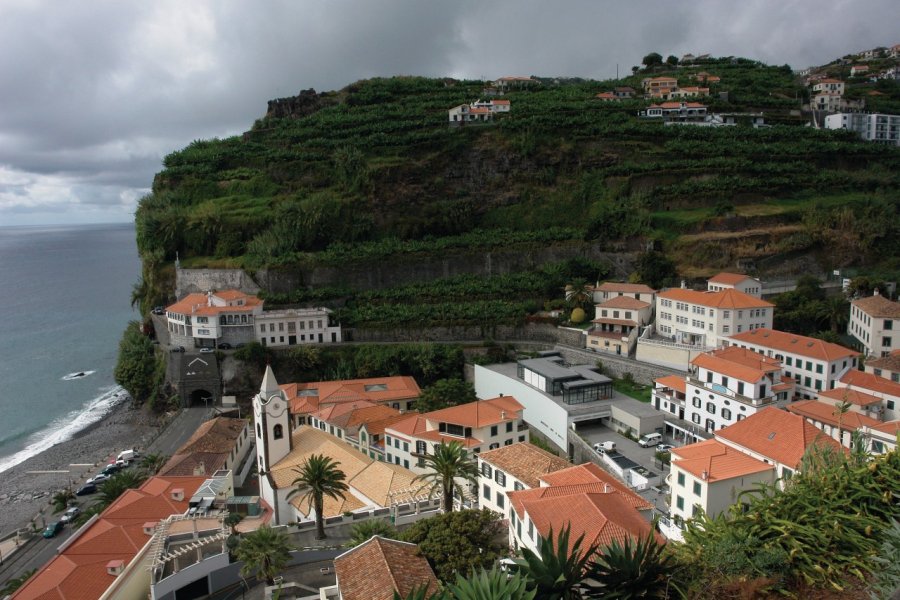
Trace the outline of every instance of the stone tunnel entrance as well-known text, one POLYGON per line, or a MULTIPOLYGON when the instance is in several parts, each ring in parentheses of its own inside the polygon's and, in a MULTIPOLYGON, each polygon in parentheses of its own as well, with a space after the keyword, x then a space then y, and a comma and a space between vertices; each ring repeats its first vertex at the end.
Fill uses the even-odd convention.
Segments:
POLYGON ((215 402, 215 395, 207 389, 197 389, 191 392, 188 404, 189 407, 203 407, 213 405, 215 402))

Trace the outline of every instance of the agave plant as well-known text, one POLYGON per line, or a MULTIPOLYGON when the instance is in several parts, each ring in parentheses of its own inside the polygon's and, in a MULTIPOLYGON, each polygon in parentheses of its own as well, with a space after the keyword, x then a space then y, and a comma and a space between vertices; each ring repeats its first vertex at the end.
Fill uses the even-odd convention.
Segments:
POLYGON ((483 569, 478 573, 465 578, 458 574, 456 582, 447 586, 447 590, 441 600, 532 600, 536 598, 537 591, 533 589, 528 589, 528 581, 520 572, 511 576, 495 567, 488 571, 483 569))
POLYGON ((668 580, 675 567, 670 556, 663 552, 664 546, 657 542, 652 531, 646 537, 639 539, 627 538, 622 545, 615 540, 597 555, 588 569, 589 577, 597 582, 599 589, 594 597, 608 599, 627 600, 639 598, 665 598, 668 580))
POLYGON ((538 555, 527 548, 523 549, 523 558, 515 560, 515 570, 527 578, 529 589, 536 592, 538 598, 542 600, 575 600, 585 597, 583 584, 589 563, 597 549, 596 545, 592 545, 582 551, 583 535, 579 537, 569 546, 570 529, 567 525, 555 537, 552 530, 546 538, 542 538, 538 555))

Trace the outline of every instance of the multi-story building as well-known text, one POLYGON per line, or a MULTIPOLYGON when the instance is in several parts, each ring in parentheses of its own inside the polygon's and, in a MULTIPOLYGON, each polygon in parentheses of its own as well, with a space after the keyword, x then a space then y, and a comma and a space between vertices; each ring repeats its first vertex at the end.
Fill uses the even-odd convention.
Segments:
POLYGON ((551 473, 571 467, 568 461, 529 443, 517 443, 481 453, 477 457, 479 474, 479 507, 491 510, 506 518, 508 514, 509 504, 507 496, 510 492, 540 487, 541 478, 551 473))
POLYGON ((864 76, 869 73, 869 65, 851 65, 850 76, 853 77, 864 76))
POLYGON ((426 413, 412 415, 385 428, 384 434, 386 461, 410 469, 419 474, 427 472, 424 461, 425 454, 431 454, 436 446, 442 443, 458 442, 467 450, 475 454, 529 440, 528 430, 522 418, 523 407, 513 396, 501 396, 487 400, 481 400, 426 413))
POLYGON ((677 343, 703 348, 714 348, 720 345, 722 339, 737 333, 763 328, 772 328, 774 305, 751 295, 729 288, 714 292, 674 288, 657 293, 656 303, 656 333, 677 343))
POLYGON ((509 492, 509 520, 510 546, 529 549, 538 554, 541 539, 548 537, 552 529, 554 536, 566 527, 570 528, 570 544, 583 535, 582 549, 596 543, 603 547, 615 541, 622 545, 627 539, 642 539, 651 533, 650 516, 652 505, 611 475, 591 462, 542 476, 540 487, 509 492))
POLYGON ((218 472, 230 472, 229 479, 233 485, 241 486, 255 461, 249 450, 253 447, 252 428, 246 419, 216 417, 201 424, 191 437, 177 450, 158 472, 160 476, 211 476, 218 472))
POLYGON ((685 420, 702 427, 707 432, 717 431, 744 419, 767 407, 782 406, 788 402, 794 387, 792 380, 783 377, 781 362, 744 348, 730 347, 702 354, 692 361, 693 372, 686 377, 685 394, 685 420))
POLYGON ((670 99, 679 99, 695 97, 709 96, 709 88, 705 87, 691 86, 681 87, 674 89, 667 94, 670 99))
POLYGON ((850 317, 847 332, 853 337, 855 344, 869 356, 878 357, 888 356, 900 343, 900 303, 888 299, 880 295, 877 289, 873 296, 851 301, 850 317))
POLYGON ((886 356, 867 360, 865 364, 865 372, 889 379, 893 382, 900 383, 900 349, 895 349, 886 356))
POLYGON ((662 119, 667 122, 672 121, 701 121, 707 116, 707 107, 701 103, 693 102, 664 102, 660 104, 654 104, 639 112, 639 116, 649 119, 662 119))
POLYGON ((649 324, 652 318, 652 307, 650 303, 627 296, 617 296, 595 306, 594 328, 587 332, 587 347, 597 351, 628 355, 632 353, 634 347, 641 328, 649 324))
POLYGON ((619 282, 605 282, 593 288, 593 302, 597 305, 618 297, 629 297, 652 305, 654 303, 657 291, 644 284, 639 284, 619 282))
POLYGON ((841 453, 842 448, 836 441, 821 431, 803 417, 775 407, 768 407, 716 433, 715 439, 752 457, 775 466, 776 478, 783 482, 789 480, 800 468, 802 458, 811 447, 818 447, 841 453))
POLYGON ((844 94, 844 82, 838 79, 830 78, 818 80, 813 86, 813 92, 822 93, 836 94, 840 96, 844 94))
POLYGON ((492 121, 495 114, 509 113, 511 104, 509 100, 495 100, 483 101, 479 100, 469 104, 462 104, 448 110, 448 118, 451 125, 459 125, 474 122, 483 122, 492 121))
POLYGON ((766 328, 760 328, 732 335, 723 340, 724 345, 746 348, 782 362, 785 377, 795 379, 795 395, 804 399, 812 399, 821 391, 833 389, 838 381, 846 374, 857 367, 858 352, 833 343, 809 337, 766 328))
POLYGON ((879 426, 882 422, 859 412, 851 410, 842 413, 839 407, 840 403, 834 403, 818 400, 803 400, 791 404, 786 407, 789 412, 803 417, 809 422, 844 446, 850 448, 854 432, 866 427, 879 426))
POLYGON ((678 88, 678 83, 677 79, 669 77, 655 77, 653 78, 646 78, 642 80, 642 86, 645 93, 648 97, 663 99, 668 99, 668 93, 678 88))
POLYGON ((671 502, 668 519, 661 522, 661 530, 669 539, 682 540, 681 530, 684 522, 696 516, 700 508, 707 516, 716 517, 734 503, 738 493, 755 489, 760 484, 772 484, 775 480, 775 469, 772 465, 743 453, 717 440, 712 439, 671 449, 671 470, 667 479, 671 492, 671 502))
POLYGON ((336 436, 371 458, 381 461, 386 460, 383 442, 381 441, 385 427, 409 417, 406 413, 386 405, 373 403, 368 400, 359 402, 330 404, 307 417, 309 425, 336 436))
POLYGON ((256 329, 257 339, 263 346, 276 347, 291 346, 299 344, 322 343, 336 343, 342 341, 341 327, 330 309, 321 307, 317 308, 302 308, 271 311, 264 311, 256 317, 256 329))
POLYGON ((747 275, 722 272, 707 280, 707 287, 708 291, 715 292, 732 289, 757 298, 761 298, 762 292, 762 285, 760 281, 747 275))
POLYGON ((892 145, 900 145, 900 115, 893 115, 877 113, 839 113, 826 116, 824 125, 828 129, 846 129, 856 132, 863 140, 892 145))
POLYGON ((891 421, 900 419, 900 384, 873 374, 856 370, 849 372, 837 382, 835 389, 828 393, 834 398, 843 399, 846 395, 852 403, 855 394, 864 394, 881 400, 881 405, 871 404, 867 409, 867 414, 882 421, 891 421))
POLYGON ((867 442, 867 449, 874 454, 884 454, 896 450, 898 446, 897 441, 900 434, 900 420, 895 420, 868 427, 863 427, 861 431, 867 442))
POLYGON ((264 345, 275 347, 311 343, 332 343, 341 341, 341 327, 334 319, 332 311, 326 308, 305 308, 274 311, 264 311, 264 301, 255 296, 235 290, 225 290, 216 292, 192 293, 166 308, 167 327, 171 343, 175 345, 214 348, 223 343, 233 345, 257 341, 264 345))

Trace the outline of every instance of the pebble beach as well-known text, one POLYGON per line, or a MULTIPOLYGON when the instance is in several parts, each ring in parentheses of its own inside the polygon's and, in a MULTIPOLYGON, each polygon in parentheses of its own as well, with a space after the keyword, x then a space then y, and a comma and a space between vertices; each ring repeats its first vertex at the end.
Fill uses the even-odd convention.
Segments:
MULTIPOLYGON (((33 520, 40 527, 43 521, 52 521, 54 513, 50 500, 55 493, 68 487, 74 491, 89 477, 96 473, 123 449, 146 449, 160 431, 165 419, 144 410, 131 408, 131 402, 127 400, 115 406, 100 420, 80 431, 71 439, 53 446, 41 453, 0 473, 0 537, 21 528, 28 527, 33 520)), ((80 502, 89 503, 92 496, 87 496, 80 502)))

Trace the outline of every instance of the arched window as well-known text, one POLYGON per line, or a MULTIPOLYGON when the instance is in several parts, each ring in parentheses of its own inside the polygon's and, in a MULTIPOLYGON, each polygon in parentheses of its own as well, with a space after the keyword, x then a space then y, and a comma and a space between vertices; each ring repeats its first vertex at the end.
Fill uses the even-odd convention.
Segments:
POLYGON ((283 428, 281 424, 276 424, 273 428, 273 435, 274 439, 282 439, 283 435, 283 428))
POLYGON ((262 437, 261 428, 260 424, 258 422, 257 425, 257 437, 260 438, 262 437))

